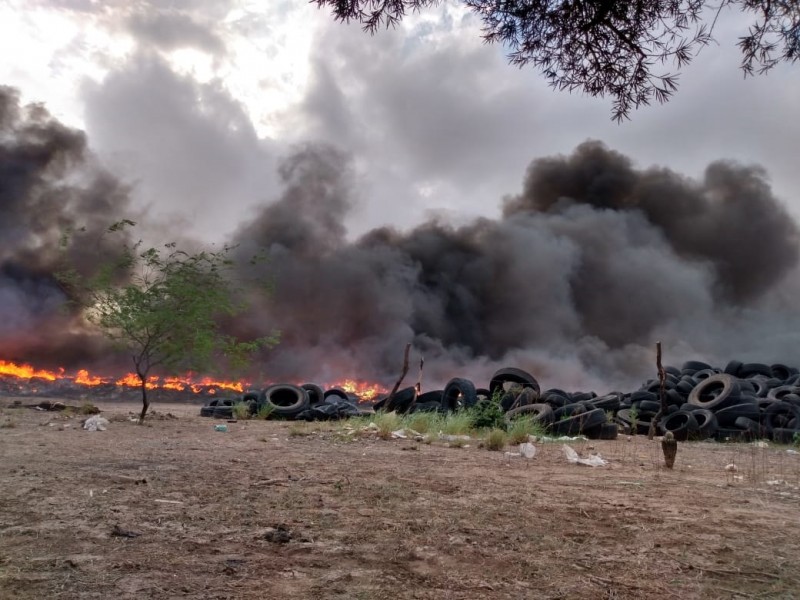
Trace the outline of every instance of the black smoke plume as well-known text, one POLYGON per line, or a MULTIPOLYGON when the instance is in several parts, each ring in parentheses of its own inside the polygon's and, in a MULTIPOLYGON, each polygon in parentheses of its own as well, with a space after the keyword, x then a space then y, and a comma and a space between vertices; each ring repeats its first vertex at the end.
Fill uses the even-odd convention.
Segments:
POLYGON ((15 360, 35 360, 40 364, 73 366, 95 360, 102 344, 97 337, 86 331, 77 316, 65 310, 67 298, 55 275, 67 265, 84 274, 92 272, 101 260, 113 255, 117 249, 102 234, 128 204, 128 190, 111 175, 98 166, 89 151, 85 135, 58 122, 40 105, 21 106, 16 90, 0 86, 0 358, 15 360))
POLYGON ((505 199, 502 219, 480 219, 458 228, 434 219, 407 232, 382 227, 349 242, 342 224, 354 196, 347 157, 330 147, 308 146, 290 158, 281 172, 287 191, 237 234, 243 256, 265 247, 270 257, 269 272, 275 281, 274 295, 240 325, 242 332, 259 333, 274 327, 283 331, 282 344, 270 354, 263 368, 274 377, 296 379, 333 378, 342 373, 368 378, 390 378, 398 370, 404 344, 410 340, 425 358, 429 376, 439 383, 458 373, 482 381, 491 370, 506 363, 526 367, 555 383, 575 386, 635 381, 652 373, 652 343, 659 338, 683 360, 685 352, 722 360, 731 352, 781 354, 770 358, 792 361, 800 356, 785 356, 786 344, 772 348, 764 338, 750 339, 770 313, 765 303, 798 262, 798 228, 781 203, 772 194, 762 169, 723 162, 710 164, 701 183, 664 169, 637 170, 629 159, 595 142, 586 142, 570 156, 541 159, 530 164, 521 195, 505 199), (744 338, 731 342, 731 323, 744 338))

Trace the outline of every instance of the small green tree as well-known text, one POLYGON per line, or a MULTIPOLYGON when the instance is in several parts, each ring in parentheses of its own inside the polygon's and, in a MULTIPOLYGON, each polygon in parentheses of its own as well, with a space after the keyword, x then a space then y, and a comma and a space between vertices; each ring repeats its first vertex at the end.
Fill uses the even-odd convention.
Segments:
MULTIPOLYGON (((147 247, 140 241, 132 245, 124 245, 119 257, 110 260, 90 277, 82 277, 69 268, 61 273, 61 280, 71 288, 73 298, 84 308, 87 319, 101 330, 117 348, 130 353, 141 388, 143 406, 139 422, 143 422, 149 406, 147 383, 150 373, 155 369, 171 376, 187 370, 209 373, 217 360, 223 360, 228 367, 235 371, 245 368, 253 354, 261 348, 273 346, 278 342, 278 332, 250 341, 243 341, 222 332, 219 320, 239 314, 246 306, 244 289, 232 278, 233 263, 228 256, 233 247, 225 246, 218 252, 203 251, 192 253, 178 249, 175 243, 165 244, 163 248, 147 247)), ((117 232, 136 224, 127 219, 110 226, 109 232, 117 232)))

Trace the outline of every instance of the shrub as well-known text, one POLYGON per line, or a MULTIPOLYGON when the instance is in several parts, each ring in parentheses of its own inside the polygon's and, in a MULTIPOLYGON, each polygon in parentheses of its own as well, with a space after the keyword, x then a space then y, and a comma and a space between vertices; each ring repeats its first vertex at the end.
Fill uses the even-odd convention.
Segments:
POLYGON ((497 451, 504 449, 507 443, 507 435, 505 431, 501 429, 492 429, 485 438, 485 446, 488 450, 497 451))

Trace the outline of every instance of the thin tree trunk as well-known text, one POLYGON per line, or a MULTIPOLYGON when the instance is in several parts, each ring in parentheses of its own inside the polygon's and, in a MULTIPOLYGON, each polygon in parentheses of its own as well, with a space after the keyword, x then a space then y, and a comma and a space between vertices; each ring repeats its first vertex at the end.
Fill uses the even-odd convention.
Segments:
POLYGON ((147 376, 137 370, 137 374, 140 378, 142 395, 143 405, 139 420, 139 425, 143 424, 145 417, 149 407, 149 400, 147 396, 146 377, 147 376))

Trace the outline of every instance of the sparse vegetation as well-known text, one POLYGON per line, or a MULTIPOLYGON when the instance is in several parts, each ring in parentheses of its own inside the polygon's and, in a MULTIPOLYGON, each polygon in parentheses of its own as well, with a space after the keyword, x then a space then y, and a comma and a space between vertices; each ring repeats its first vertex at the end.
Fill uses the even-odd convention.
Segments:
POLYGON ((508 437, 505 431, 501 429, 492 429, 487 435, 484 441, 485 448, 492 451, 502 451, 506 446, 508 441, 508 437))
POLYGON ((83 415, 92 415, 100 413, 100 409, 90 402, 86 401, 80 406, 79 413, 83 415))
POLYGON ((251 416, 250 407, 248 403, 242 402, 236 402, 232 409, 232 414, 235 419, 240 420, 248 420, 251 416))
POLYGON ((518 444, 527 442, 530 436, 543 437, 546 433, 541 424, 532 417, 528 416, 523 416, 512 421, 508 428, 508 437, 511 444, 518 444))
POLYGON ((496 389, 491 398, 481 401, 472 409, 473 421, 473 427, 477 429, 486 429, 503 427, 504 421, 504 413, 499 402, 502 396, 502 389, 496 389))
POLYGON ((632 407, 629 409, 629 413, 631 425, 631 435, 636 435, 638 427, 638 422, 639 412, 636 407, 632 407))
POLYGON ((274 409, 274 407, 265 403, 259 406, 254 418, 261 420, 265 420, 269 419, 274 409))
POLYGON ((390 439, 393 431, 404 428, 402 416, 392 412, 381 412, 377 412, 372 420, 377 427, 377 434, 380 439, 390 439))

